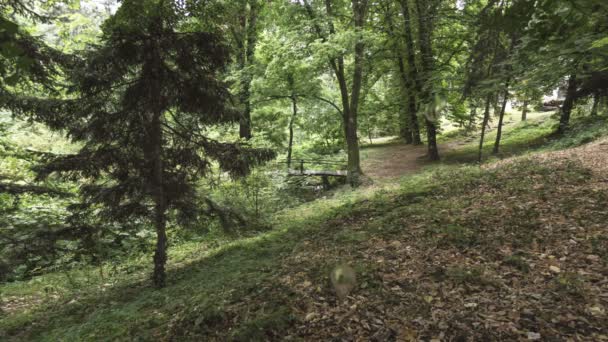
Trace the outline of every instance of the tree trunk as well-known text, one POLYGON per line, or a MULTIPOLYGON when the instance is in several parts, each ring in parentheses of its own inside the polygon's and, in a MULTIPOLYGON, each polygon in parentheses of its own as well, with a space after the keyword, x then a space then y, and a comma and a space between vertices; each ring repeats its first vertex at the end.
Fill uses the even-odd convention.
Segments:
MULTIPOLYGON (((412 124, 409 111, 409 100, 405 100, 410 97, 410 92, 414 90, 409 86, 410 80, 405 66, 404 59, 400 48, 396 43, 393 47, 396 51, 396 58, 399 71, 400 88, 402 92, 403 100, 401 103, 403 106, 400 111, 399 119, 400 137, 404 140, 406 144, 412 144, 414 140, 413 135, 412 124)), ((388 32, 389 36, 395 36, 395 28, 392 19, 392 14, 390 11, 390 6, 387 5, 385 13, 385 20, 388 26, 388 32)))
POLYGON ((499 116, 500 112, 500 108, 501 108, 499 104, 500 100, 499 92, 497 91, 494 95, 492 108, 493 106, 493 111, 492 111, 494 116, 499 116))
POLYGON ((562 106, 561 111, 559 127, 557 133, 562 134, 566 132, 568 128, 570 119, 571 113, 576 95, 577 85, 576 75, 573 74, 569 77, 566 97, 562 106))
POLYGON ((367 133, 370 145, 373 144, 373 129, 371 121, 371 116, 368 110, 366 117, 367 125, 367 133))
POLYGON ((430 120, 426 119, 427 134, 428 146, 428 156, 430 161, 436 161, 440 160, 439 152, 437 146, 436 136, 437 134, 436 127, 435 123, 431 122, 430 120))
POLYGON ((402 137, 406 144, 413 144, 413 134, 411 130, 410 131, 410 126, 409 113, 407 108, 403 108, 400 112, 400 136, 402 137))
POLYGON ((150 194, 154 202, 154 223, 157 237, 155 253, 153 259, 154 263, 153 280, 154 285, 159 288, 164 287, 166 278, 165 271, 165 266, 167 259, 166 210, 167 206, 164 190, 164 182, 163 175, 164 171, 163 158, 163 146, 162 119, 164 107, 161 90, 161 65, 160 48, 158 42, 154 42, 150 56, 150 72, 153 76, 149 86, 150 97, 154 102, 148 134, 148 143, 144 148, 146 160, 150 162, 151 170, 149 182, 150 186, 150 194))
POLYGON ((354 65, 350 110, 345 112, 347 146, 348 148, 348 175, 349 181, 352 186, 357 186, 360 182, 359 178, 361 174, 359 148, 359 144, 357 134, 357 120, 359 103, 363 77, 364 48, 365 48, 361 31, 363 28, 365 20, 365 14, 367 7, 367 0, 352 0, 352 6, 354 17, 354 24, 355 28, 358 32, 357 40, 355 44, 354 65))
MULTIPOLYGON (((166 203, 163 186, 163 162, 161 156, 155 159, 153 175, 155 190, 154 203, 155 201, 155 226, 157 237, 156 248, 153 260, 154 260, 154 266, 153 281, 156 287, 161 288, 165 286, 166 275, 165 274, 165 266, 167 259, 166 251, 167 247, 166 222, 166 203)), ((162 153, 162 143, 154 147, 160 156, 162 153)), ((161 142, 163 138, 159 135, 161 142)))
MULTIPOLYGON (((431 22, 434 11, 423 9, 421 2, 427 0, 415 0, 418 19, 418 31, 421 55, 421 59, 424 81, 422 95, 423 103, 430 104, 433 102, 433 79, 434 66, 431 41, 431 31, 432 27, 431 22)), ((437 127, 437 123, 432 121, 425 115, 425 121, 427 133, 428 147, 428 157, 432 162, 440 159, 436 142, 437 127)), ((425 6, 433 6, 430 4, 425 4, 425 6)))
POLYGON ((505 88, 503 101, 502 104, 499 115, 499 120, 497 130, 496 138, 493 150, 493 154, 497 155, 499 151, 502 132, 502 129, 506 107, 509 95, 508 87, 509 88, 510 79, 508 78, 505 84, 505 88))
POLYGON ((422 143, 419 124, 417 116, 417 107, 416 92, 420 90, 421 86, 416 84, 419 80, 419 76, 417 73, 415 58, 415 54, 412 31, 410 25, 412 25, 409 11, 408 0, 401 0, 400 3, 404 21, 404 28, 408 66, 407 68, 408 76, 405 80, 408 91, 408 112, 410 129, 412 133, 412 144, 417 145, 423 144, 422 143))
POLYGON ((239 134, 240 138, 248 140, 252 138, 251 121, 251 107, 249 98, 250 94, 249 88, 241 93, 241 98, 244 104, 244 110, 240 119, 239 124, 239 134))
POLYGON ((521 119, 522 121, 526 121, 527 119, 527 115, 529 102, 528 99, 525 99, 523 102, 522 114, 521 119))
POLYGON ((591 116, 597 116, 598 113, 598 109, 600 101, 600 93, 601 92, 597 91, 594 93, 593 100, 593 105, 591 111, 591 116))
POLYGON ((295 119, 297 115, 298 110, 297 105, 297 99, 293 94, 291 98, 292 102, 292 115, 290 119, 289 126, 289 134, 288 153, 287 158, 288 170, 291 166, 292 152, 293 144, 294 130, 293 128, 295 119))
POLYGON ((483 146, 485 135, 486 128, 489 120, 490 112, 490 107, 492 98, 492 94, 488 94, 486 98, 486 100, 483 120, 482 125, 481 135, 480 138, 478 156, 478 162, 481 163, 482 161, 483 150, 483 146))
POLYGON ((469 132, 472 131, 473 127, 474 126, 477 113, 477 103, 473 103, 470 114, 469 115, 469 119, 466 128, 465 133, 468 135, 469 132))
POLYGON ((245 30, 246 34, 243 59, 242 69, 243 71, 242 88, 240 96, 241 101, 244 106, 244 110, 239 123, 239 134, 241 138, 248 140, 252 138, 251 117, 251 112, 250 89, 252 76, 247 68, 253 64, 254 55, 257 38, 257 18, 259 10, 257 0, 249 0, 249 14, 247 17, 245 30))
POLYGON ((412 90, 408 85, 408 77, 406 72, 404 63, 402 57, 398 54, 398 65, 401 77, 401 82, 404 95, 409 98, 406 101, 407 109, 404 111, 400 121, 401 128, 400 129, 401 135, 407 144, 411 144, 414 143, 414 137, 417 133, 419 141, 419 132, 414 133, 413 128, 413 123, 411 119, 411 114, 409 110, 409 101, 410 93, 412 90))

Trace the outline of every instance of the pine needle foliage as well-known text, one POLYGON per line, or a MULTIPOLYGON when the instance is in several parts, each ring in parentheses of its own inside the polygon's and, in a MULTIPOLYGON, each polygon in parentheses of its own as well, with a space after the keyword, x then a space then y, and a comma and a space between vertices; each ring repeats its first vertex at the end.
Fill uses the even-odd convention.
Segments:
POLYGON ((101 43, 84 51, 82 60, 69 72, 68 100, 42 100, 29 98, 15 98, 13 107, 30 114, 52 127, 66 130, 70 138, 83 146, 77 154, 50 158, 37 170, 41 179, 56 173, 84 183, 80 188, 83 202, 73 208, 75 215, 93 214, 104 222, 147 222, 154 225, 157 236, 153 278, 155 286, 164 287, 167 240, 166 227, 168 216, 190 221, 209 213, 205 196, 197 188, 198 180, 214 171, 214 164, 234 177, 247 175, 252 167, 275 157, 271 150, 256 149, 237 143, 227 143, 208 138, 201 132, 208 126, 238 122, 239 114, 228 105, 229 95, 226 85, 218 78, 229 60, 227 47, 218 33, 185 30, 182 25, 183 11, 177 2, 158 0, 125 0, 115 15, 104 23, 101 43))

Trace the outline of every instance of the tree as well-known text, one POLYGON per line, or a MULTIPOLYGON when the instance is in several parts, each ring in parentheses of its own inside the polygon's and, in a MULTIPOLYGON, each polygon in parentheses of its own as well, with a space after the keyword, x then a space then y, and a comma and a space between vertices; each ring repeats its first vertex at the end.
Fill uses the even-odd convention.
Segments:
MULTIPOLYGON (((434 88, 434 79, 435 67, 432 40, 433 27, 435 18, 439 4, 438 0, 428 1, 414 0, 417 26, 418 41, 420 52, 420 64, 418 77, 420 86, 420 98, 426 110, 424 112, 427 135, 428 158, 431 160, 440 160, 436 139, 439 118, 435 101, 437 95, 434 88)), ((402 1, 403 4, 407 4, 407 1, 402 1)), ((411 19, 409 24, 414 25, 411 19)), ((411 14, 411 9, 407 9, 411 14)))
POLYGON ((242 107, 241 117, 239 121, 239 134, 242 139, 248 140, 252 138, 252 130, 251 115, 252 111, 251 102, 251 84, 253 77, 253 69, 255 61, 255 50, 257 42, 258 30, 258 23, 263 4, 260 0, 238 0, 227 4, 224 10, 226 19, 230 24, 229 26, 235 59, 237 76, 237 89, 239 102, 242 107))
POLYGON ((39 177, 44 178, 53 173, 83 180, 85 184, 80 187, 82 198, 81 211, 96 209, 99 216, 110 222, 147 221, 154 225, 157 237, 154 258, 154 285, 164 287, 167 242, 166 227, 169 216, 191 221, 204 214, 205 197, 197 192, 197 181, 212 171, 212 161, 235 177, 247 174, 252 166, 273 157, 272 151, 251 149, 241 145, 209 139, 201 131, 204 127, 216 124, 239 122, 240 115, 225 104, 229 94, 225 85, 217 78, 228 60, 228 50, 219 34, 194 30, 182 24, 183 9, 174 1, 154 0, 125 0, 117 13, 104 23, 101 44, 84 52, 84 58, 70 73, 71 90, 68 100, 15 99, 16 107, 25 113, 37 112, 36 116, 54 128, 66 129, 72 140, 84 144, 77 154, 53 158, 39 171, 39 177))
POLYGON ((402 27, 395 23, 392 17, 399 17, 398 12, 392 8, 393 2, 387 2, 383 4, 383 18, 386 24, 385 30, 391 47, 396 52, 393 58, 396 62, 400 81, 399 86, 401 90, 401 96, 403 99, 404 108, 400 110, 403 114, 400 120, 400 134, 407 144, 421 145, 420 129, 417 116, 416 85, 417 79, 414 44, 411 31, 409 14, 407 1, 399 1, 403 22, 402 27), (403 34, 399 34, 398 30, 403 31, 403 34))
POLYGON ((279 101, 289 101, 290 109, 288 124, 287 164, 289 169, 291 165, 294 140, 294 131, 300 108, 302 99, 320 99, 325 102, 329 101, 319 96, 320 87, 319 80, 316 76, 318 72, 315 67, 305 62, 306 52, 302 51, 301 42, 301 37, 279 27, 275 27, 265 34, 260 42, 260 50, 258 58, 258 62, 266 68, 262 77, 254 80, 252 84, 252 96, 261 105, 279 101))
POLYGON ((531 3, 521 0, 514 3, 526 9, 523 13, 527 24, 522 39, 522 43, 517 49, 518 64, 526 67, 525 77, 533 80, 533 83, 548 85, 553 88, 567 79, 568 90, 564 104, 560 112, 560 122, 556 133, 564 133, 568 129, 572 109, 576 101, 608 88, 608 76, 605 71, 608 64, 608 41, 605 37, 608 32, 608 26, 605 19, 608 12, 608 5, 605 1, 597 0, 550 1, 546 0, 531 3), (528 69, 529 65, 536 65, 528 69))
MULTIPOLYGON (((344 133, 347 147, 348 163, 347 167, 349 183, 354 186, 359 185, 361 172, 358 135, 358 112, 364 71, 365 45, 363 34, 369 4, 367 0, 352 0, 350 8, 352 19, 353 44, 346 49, 335 49, 329 46, 323 47, 328 50, 327 60, 339 87, 342 107, 341 111, 344 133), (349 85, 345 60, 346 51, 352 51, 352 77, 349 85)), ((317 13, 310 0, 303 0, 303 4, 318 38, 326 44, 340 36, 337 30, 335 21, 344 17, 335 12, 337 7, 331 0, 324 0, 324 6, 326 25, 326 30, 320 25, 317 13)), ((341 24, 340 28, 348 28, 348 25, 341 24)), ((346 9, 340 8, 340 14, 346 9)))

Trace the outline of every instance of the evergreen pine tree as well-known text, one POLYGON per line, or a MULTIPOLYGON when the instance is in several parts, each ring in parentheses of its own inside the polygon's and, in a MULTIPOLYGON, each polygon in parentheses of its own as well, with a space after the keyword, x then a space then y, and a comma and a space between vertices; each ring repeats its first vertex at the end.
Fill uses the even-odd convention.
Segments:
POLYGON ((175 1, 153 0, 125 0, 115 15, 104 23, 101 43, 85 52, 82 60, 70 71, 68 100, 42 100, 15 98, 13 106, 23 112, 31 113, 54 128, 64 128, 71 139, 83 145, 78 154, 51 158, 39 171, 40 179, 56 172, 85 182, 80 188, 83 202, 78 208, 83 212, 94 212, 106 222, 130 222, 141 220, 153 223, 157 236, 153 280, 157 287, 164 287, 167 241, 166 226, 169 214, 175 214, 184 219, 193 220, 204 213, 205 197, 196 190, 197 181, 212 171, 213 160, 223 170, 236 177, 246 175, 252 166, 274 157, 273 151, 252 149, 235 143, 226 143, 211 139, 201 133, 205 126, 238 122, 239 114, 226 105, 229 96, 226 86, 217 78, 228 62, 228 50, 217 33, 187 30, 182 26, 183 10, 175 1))

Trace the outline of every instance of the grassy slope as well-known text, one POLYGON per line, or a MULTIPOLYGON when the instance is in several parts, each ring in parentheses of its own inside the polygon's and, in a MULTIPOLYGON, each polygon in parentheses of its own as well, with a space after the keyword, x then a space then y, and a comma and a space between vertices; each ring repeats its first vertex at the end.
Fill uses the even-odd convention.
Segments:
MULTIPOLYGON (((580 145, 594 140, 608 134, 608 127, 606 117, 580 117, 573 120, 570 131, 563 136, 553 136, 557 125, 556 119, 551 117, 551 113, 532 113, 527 121, 523 122, 512 119, 506 121, 502 136, 499 156, 503 158, 528 152, 563 149, 580 145)), ((478 134, 473 135, 464 137, 464 143, 459 144, 456 149, 450 151, 443 156, 446 162, 475 162, 478 156, 479 140, 478 134)), ((493 159, 492 152, 496 136, 496 130, 490 130, 484 140, 483 153, 484 159, 493 159)), ((439 140, 442 142, 462 138, 458 131, 452 131, 439 140)))
MULTIPOLYGON (((158 292, 148 286, 149 259, 142 259, 118 266, 114 274, 101 280, 97 270, 80 270, 65 274, 50 274, 28 282, 0 286, 5 312, 0 322, 0 339, 29 340, 198 340, 261 340, 297 337, 311 340, 353 336, 383 340, 469 336, 480 339, 525 338, 528 333, 541 333, 544 338, 579 335, 594 340, 607 333, 606 309, 608 244, 604 229, 608 216, 604 209, 606 198, 603 177, 568 155, 557 161, 539 160, 535 156, 489 169, 450 166, 436 167, 405 180, 400 191, 360 190, 345 200, 343 194, 303 206, 276 218, 275 231, 217 248, 190 244, 172 247, 169 287, 158 292), (328 271, 338 262, 350 262, 359 272, 358 288, 346 302, 338 306, 327 279, 328 271), (553 272, 549 266, 560 267, 560 273, 553 272)), ((542 148, 556 149, 584 142, 605 132, 603 122, 584 122, 586 129, 559 140, 546 141, 542 148)), ((526 140, 522 136, 536 137, 545 124, 516 126, 505 139, 506 151, 526 140)))

